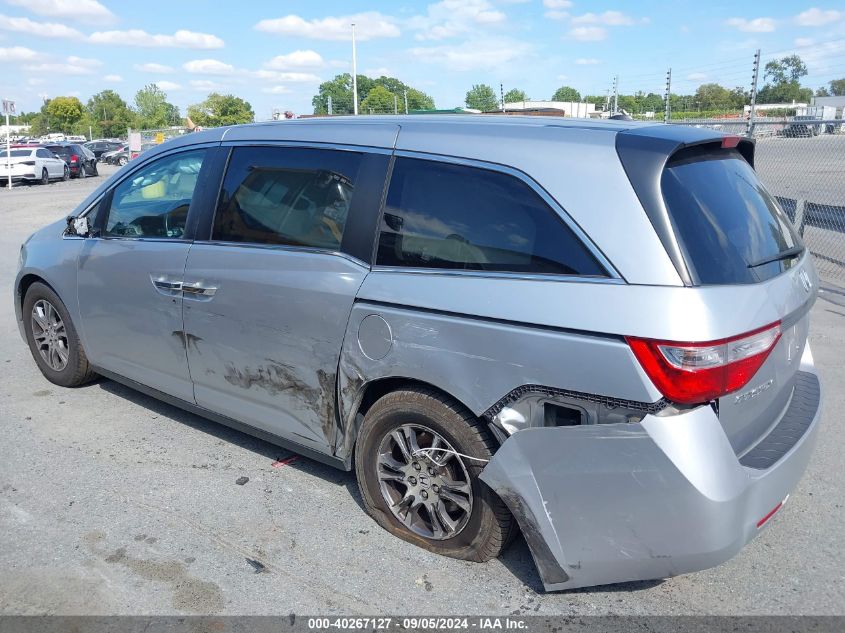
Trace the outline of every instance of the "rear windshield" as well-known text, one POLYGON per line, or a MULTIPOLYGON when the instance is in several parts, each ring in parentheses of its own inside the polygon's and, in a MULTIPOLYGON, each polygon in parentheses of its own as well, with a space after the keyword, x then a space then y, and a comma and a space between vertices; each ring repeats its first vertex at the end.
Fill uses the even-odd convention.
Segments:
MULTIPOLYGON (((13 149, 7 154, 11 157, 28 157, 32 155, 32 150, 26 149, 17 150, 13 149)), ((1 156, 5 156, 7 153, 3 151, 1 156)))
POLYGON ((48 149, 58 156, 65 157, 69 157, 71 153, 70 148, 66 146, 48 146, 47 149, 48 149))
POLYGON ((803 247, 787 217, 773 197, 765 189, 750 166, 736 150, 709 153, 679 154, 669 162, 662 176, 662 192, 678 239, 695 284, 702 285, 754 283, 772 278, 795 264, 803 247))

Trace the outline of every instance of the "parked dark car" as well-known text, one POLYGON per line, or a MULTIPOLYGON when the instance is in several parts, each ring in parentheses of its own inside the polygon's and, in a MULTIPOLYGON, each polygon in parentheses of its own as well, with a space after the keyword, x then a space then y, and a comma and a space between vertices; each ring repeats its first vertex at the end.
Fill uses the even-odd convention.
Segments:
POLYGON ((101 156, 99 161, 109 164, 117 164, 117 160, 118 156, 128 149, 128 143, 122 143, 113 150, 105 152, 101 156))
POLYGON ((96 158, 101 159, 103 154, 107 152, 113 151, 123 147, 123 143, 116 141, 92 141, 83 145, 90 150, 94 154, 96 158))
POLYGON ((88 176, 98 176, 97 160, 92 151, 82 145, 73 143, 61 143, 59 144, 50 144, 44 146, 66 162, 70 170, 71 177, 84 178, 88 176))
POLYGON ((124 146, 119 152, 110 155, 109 162, 120 166, 126 165, 131 160, 138 157, 140 154, 157 145, 154 143, 143 143, 139 152, 131 152, 128 145, 124 146))

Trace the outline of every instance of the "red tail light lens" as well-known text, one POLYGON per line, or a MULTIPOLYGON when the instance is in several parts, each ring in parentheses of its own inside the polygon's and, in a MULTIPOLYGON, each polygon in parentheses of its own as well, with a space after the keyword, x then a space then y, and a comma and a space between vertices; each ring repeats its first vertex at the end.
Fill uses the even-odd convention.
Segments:
POLYGON ((634 354, 659 391, 669 400, 681 404, 696 404, 716 399, 744 387, 759 369, 781 336, 780 321, 735 337, 707 342, 678 342, 628 337, 627 340, 634 354))
POLYGON ((70 162, 72 163, 76 163, 78 160, 78 156, 76 155, 72 155, 71 158, 70 162))

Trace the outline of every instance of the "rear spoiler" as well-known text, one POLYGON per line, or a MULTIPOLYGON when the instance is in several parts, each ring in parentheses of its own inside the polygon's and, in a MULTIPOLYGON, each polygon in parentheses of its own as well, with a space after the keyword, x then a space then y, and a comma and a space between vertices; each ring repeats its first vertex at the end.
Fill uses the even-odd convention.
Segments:
POLYGON ((676 125, 655 125, 630 129, 616 134, 616 149, 624 169, 645 211, 682 281, 687 286, 693 285, 692 278, 675 235, 663 198, 661 188, 661 178, 666 165, 672 156, 683 150, 700 149, 704 151, 736 149, 750 165, 754 167, 755 144, 752 139, 722 134, 713 130, 676 125))

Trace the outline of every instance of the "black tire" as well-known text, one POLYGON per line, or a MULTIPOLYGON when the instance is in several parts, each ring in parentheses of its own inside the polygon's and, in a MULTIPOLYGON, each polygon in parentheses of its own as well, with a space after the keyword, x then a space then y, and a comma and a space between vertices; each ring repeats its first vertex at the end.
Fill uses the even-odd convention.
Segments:
POLYGON ((125 166, 128 162, 128 158, 124 156, 123 156, 118 159, 117 164, 120 166, 125 166))
POLYGON ((372 406, 365 416, 357 442, 354 457, 356 475, 366 510, 379 525, 396 536, 432 552, 459 559, 481 562, 497 557, 507 547, 516 531, 515 521, 504 503, 478 477, 486 462, 463 459, 471 485, 472 503, 469 518, 462 529, 452 538, 436 540, 422 536, 412 531, 393 514, 380 488, 377 465, 379 450, 383 439, 404 424, 422 425, 438 433, 459 453, 487 460, 491 458, 497 444, 481 422, 454 400, 444 397, 434 390, 422 388, 409 388, 385 395, 372 406))
POLYGON ((80 161, 78 168, 78 173, 77 177, 80 179, 84 179, 87 175, 84 162, 80 161))
POLYGON ((96 162, 93 165, 92 177, 93 176, 97 176, 99 175, 98 170, 98 166, 96 162))
POLYGON ((35 361, 45 378, 54 384, 65 387, 75 387, 83 385, 94 379, 96 375, 89 365, 87 357, 65 306, 61 300, 51 288, 40 282, 35 282, 28 288, 23 303, 23 316, 26 338, 35 361), (46 301, 55 309, 64 324, 67 344, 67 365, 62 369, 57 371, 49 365, 41 355, 33 333, 33 321, 32 316, 34 305, 40 301, 46 301))
POLYGON ((67 165, 65 165, 63 171, 62 181, 68 181, 70 178, 70 171, 67 165))
POLYGON ((40 179, 39 183, 43 185, 48 185, 50 181, 48 172, 46 168, 43 168, 42 171, 41 179, 40 179))

